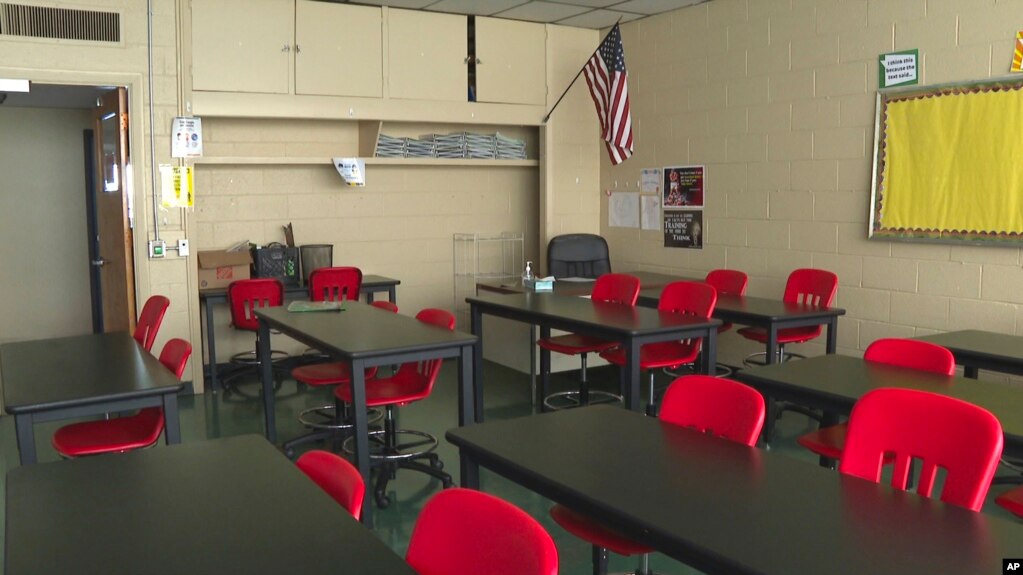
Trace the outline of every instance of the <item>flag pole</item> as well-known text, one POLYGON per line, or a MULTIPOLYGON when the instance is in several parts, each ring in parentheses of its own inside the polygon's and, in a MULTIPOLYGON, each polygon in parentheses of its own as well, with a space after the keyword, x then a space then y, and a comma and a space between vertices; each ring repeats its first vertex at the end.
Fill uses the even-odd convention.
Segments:
MULTIPOLYGON (((586 68, 586 64, 585 63, 568 86, 563 92, 549 112, 547 113, 542 122, 545 124, 563 99, 586 68)), ((590 59, 599 51, 604 42, 614 29, 614 28, 618 26, 621 20, 621 16, 612 28, 612 29, 598 45, 598 46, 586 61, 588 65, 590 59)))

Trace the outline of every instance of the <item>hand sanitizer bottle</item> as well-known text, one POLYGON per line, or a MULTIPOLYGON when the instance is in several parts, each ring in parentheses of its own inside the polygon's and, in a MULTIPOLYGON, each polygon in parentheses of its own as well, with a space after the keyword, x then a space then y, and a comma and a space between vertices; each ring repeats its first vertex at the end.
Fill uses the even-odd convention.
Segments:
POLYGON ((534 280, 534 276, 532 268, 532 262, 527 260, 524 270, 522 274, 522 279, 525 286, 525 282, 534 280))

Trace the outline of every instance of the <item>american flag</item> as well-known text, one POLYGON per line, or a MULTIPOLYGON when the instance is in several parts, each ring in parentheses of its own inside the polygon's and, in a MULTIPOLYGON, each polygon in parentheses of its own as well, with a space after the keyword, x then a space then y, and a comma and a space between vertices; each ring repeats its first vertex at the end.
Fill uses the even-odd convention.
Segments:
POLYGON ((619 26, 616 24, 584 67, 583 71, 592 97, 595 104, 602 131, 601 137, 605 141, 612 164, 617 165, 632 155, 633 147, 633 140, 629 99, 624 55, 619 26))

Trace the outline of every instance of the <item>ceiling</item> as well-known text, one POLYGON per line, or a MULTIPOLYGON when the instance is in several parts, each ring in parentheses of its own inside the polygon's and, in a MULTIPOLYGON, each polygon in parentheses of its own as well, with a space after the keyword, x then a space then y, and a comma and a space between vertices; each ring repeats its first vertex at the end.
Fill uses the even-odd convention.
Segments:
POLYGON ((347 0, 328 0, 337 3, 354 3, 460 14, 490 16, 511 19, 597 29, 610 27, 618 21, 625 22, 705 2, 710 0, 557 0, 553 1, 539 0, 358 0, 351 2, 347 0))

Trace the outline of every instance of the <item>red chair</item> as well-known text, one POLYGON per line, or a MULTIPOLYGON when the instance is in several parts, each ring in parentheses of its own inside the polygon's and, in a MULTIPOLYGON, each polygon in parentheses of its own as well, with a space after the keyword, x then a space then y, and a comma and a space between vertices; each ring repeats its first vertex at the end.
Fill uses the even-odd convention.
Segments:
MULTIPOLYGON (((863 360, 945 375, 953 375, 955 368, 955 360, 953 355, 948 349, 933 343, 909 339, 887 338, 877 340, 870 344, 864 354, 863 360)), ((844 423, 824 428, 801 436, 797 440, 800 445, 821 456, 833 460, 840 460, 848 431, 848 424, 844 423)))
POLYGON ((553 540, 540 523, 514 505, 489 494, 461 488, 451 488, 434 495, 420 513, 412 533, 406 557, 408 564, 420 575, 556 575, 558 571, 558 554, 553 540))
POLYGON ((297 467, 303 472, 357 520, 361 519, 361 512, 365 494, 365 485, 362 477, 357 468, 345 459, 333 453, 320 450, 312 450, 302 455, 296 462, 297 467))
MULTIPOLYGON (((837 292, 838 278, 834 273, 819 269, 805 268, 795 270, 789 275, 783 297, 783 302, 808 304, 823 307, 831 306, 837 292)), ((785 361, 790 357, 803 357, 796 354, 785 354, 784 345, 794 343, 804 343, 820 336, 823 329, 821 325, 779 329, 777 336, 778 348, 778 362, 785 361)), ((768 331, 760 327, 745 327, 736 332, 746 338, 766 345, 768 338, 768 331)), ((743 363, 748 367, 758 364, 751 359, 763 355, 766 363, 766 351, 749 355, 743 363)))
MULTIPOLYGON (((423 431, 403 429, 397 429, 394 408, 424 399, 430 395, 440 371, 442 359, 403 363, 394 374, 388 377, 374 379, 371 385, 366 385, 366 402, 368 407, 385 407, 384 430, 371 432, 376 449, 369 454, 373 464, 380 467, 374 487, 374 493, 378 507, 385 508, 391 503, 386 493, 387 484, 394 476, 398 468, 412 469, 440 479, 446 489, 454 484, 450 475, 442 471, 444 465, 434 451, 438 444, 437 438, 423 431), (402 436, 412 436, 411 440, 403 443, 398 439, 402 436), (428 464, 420 463, 422 459, 428 460, 428 464)), ((455 328, 455 316, 445 310, 428 308, 419 312, 416 317, 420 322, 451 331, 455 328)), ((351 381, 336 385, 335 397, 346 404, 353 404, 351 381)), ((349 437, 343 444, 344 450, 349 454, 353 453, 352 441, 355 437, 349 437)))
MULTIPOLYGON (((53 436, 51 441, 54 448, 61 456, 69 458, 106 453, 123 452, 151 446, 156 443, 164 430, 165 421, 162 407, 150 407, 140 410, 136 415, 70 424, 59 428, 53 436)), ((165 344, 158 360, 180 380, 192 350, 190 343, 182 339, 175 338, 170 340, 165 344)))
MULTIPOLYGON (((765 403, 761 394, 752 388, 733 380, 702 375, 691 375, 678 378, 668 388, 663 399, 659 419, 664 422, 693 429, 750 446, 755 445, 765 419, 765 403)), ((555 505, 550 512, 553 519, 570 533, 590 543, 594 548, 593 574, 604 575, 607 571, 607 554, 609 550, 624 556, 642 555, 641 564, 636 573, 644 575, 650 574, 647 555, 654 549, 630 540, 613 530, 561 505, 555 505)))
MULTIPOLYGON (((684 340, 651 343, 642 346, 640 352, 640 369, 650 371, 648 415, 656 414, 655 404, 654 370, 660 368, 676 369, 680 366, 693 363, 699 356, 703 338, 692 338, 684 340)), ((717 297, 715 289, 708 284, 701 282, 680 281, 668 284, 662 292, 658 305, 658 311, 682 314, 701 319, 710 319, 717 297)), ((620 346, 600 353, 600 357, 620 367, 625 365, 625 353, 620 346)))
MULTIPOLYGON (((228 299, 233 327, 240 330, 257 333, 256 349, 258 349, 258 333, 259 321, 254 312, 261 308, 282 306, 284 297, 284 286, 279 280, 271 278, 236 280, 228 286, 228 299)), ((235 378, 246 373, 259 374, 259 360, 256 350, 236 354, 231 357, 231 363, 242 368, 223 380, 225 391, 234 391, 244 396, 232 382, 235 378)), ((272 350, 270 359, 272 364, 276 364, 288 358, 288 354, 278 350, 272 350)), ((274 365, 275 381, 275 390, 280 388, 282 375, 278 365, 274 365)))
POLYGON ((1023 518, 1023 487, 1017 487, 998 496, 995 500, 997 504, 1011 512, 1017 516, 1023 518))
POLYGON ((850 418, 847 439, 839 466, 839 472, 880 483, 884 456, 889 453, 894 459, 894 469, 891 475, 891 486, 905 491, 910 480, 911 463, 915 460, 921 462, 917 491, 922 496, 931 497, 939 470, 945 473, 940 500, 976 511, 981 509, 1002 453, 1003 435, 1001 425, 995 416, 983 408, 954 398, 929 392, 907 389, 885 388, 868 392, 855 404, 850 418))
POLYGON ((146 302, 143 308, 133 334, 134 339, 148 351, 152 350, 158 331, 167 310, 170 304, 170 300, 166 297, 161 295, 153 295, 146 302))
POLYGON ((360 269, 355 267, 329 267, 315 269, 309 277, 310 301, 335 301, 358 300, 360 292, 362 279, 362 273, 360 269))
MULTIPOLYGON (((287 441, 281 446, 288 458, 294 458, 296 447, 310 442, 341 438, 352 426, 346 404, 335 398, 334 403, 306 409, 300 412, 298 419, 304 426, 315 431, 287 441)), ((292 370, 291 375, 297 382, 313 387, 321 387, 334 386, 352 381, 349 363, 342 362, 330 362, 302 366, 292 370)), ((388 301, 377 301, 370 305, 379 309, 393 313, 398 313, 398 306, 388 301)), ((376 376, 377 368, 373 367, 364 370, 366 381, 376 376)), ((377 410, 371 410, 370 421, 378 421, 383 415, 377 410)))
MULTIPOLYGON (((602 397, 606 401, 622 402, 622 397, 605 391, 589 390, 587 378, 587 354, 605 351, 615 347, 618 343, 590 336, 571 333, 547 338, 542 338, 537 341, 538 346, 550 351, 567 355, 580 355, 581 363, 580 390, 554 393, 544 398, 544 404, 551 409, 561 409, 589 404, 592 396, 602 397), (558 398, 563 398, 570 401, 567 405, 558 405, 553 402, 558 398)), ((595 283, 591 296, 593 301, 635 306, 640 289, 640 280, 634 276, 623 274, 608 273, 600 276, 595 283)))

